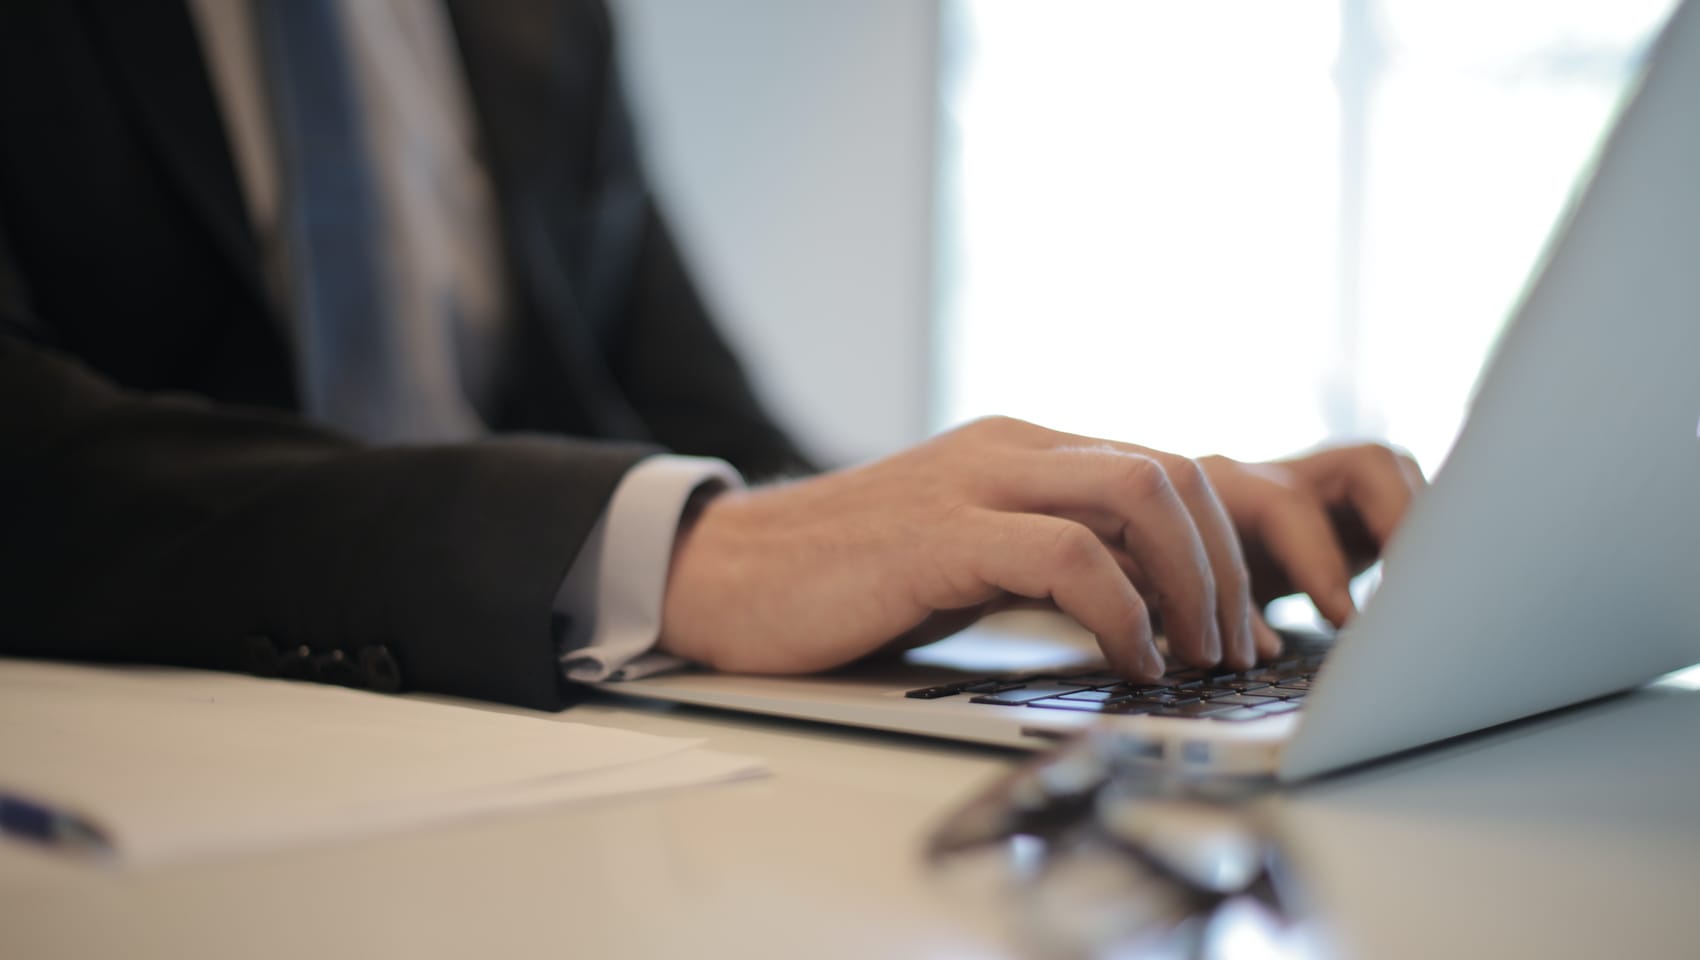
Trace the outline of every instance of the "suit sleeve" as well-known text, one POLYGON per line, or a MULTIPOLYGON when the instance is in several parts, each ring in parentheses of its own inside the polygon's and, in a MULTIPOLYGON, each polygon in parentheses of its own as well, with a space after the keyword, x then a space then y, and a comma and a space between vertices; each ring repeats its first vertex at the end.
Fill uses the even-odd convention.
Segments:
POLYGON ((522 437, 447 447, 369 448, 288 415, 117 388, 77 361, 35 341, 21 282, 0 249, 0 527, 0 654, 156 663, 266 672, 383 688, 400 686, 549 709, 565 702, 551 602, 571 561, 627 468, 652 451, 640 446, 522 437))

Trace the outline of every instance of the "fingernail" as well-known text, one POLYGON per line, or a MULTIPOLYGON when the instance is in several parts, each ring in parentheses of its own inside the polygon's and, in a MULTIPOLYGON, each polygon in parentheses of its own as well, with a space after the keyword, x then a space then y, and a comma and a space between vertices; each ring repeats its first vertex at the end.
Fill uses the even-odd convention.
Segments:
POLYGON ((1166 664, 1154 645, 1148 645, 1143 658, 1143 668, 1146 676, 1154 679, 1162 676, 1166 671, 1166 664))
POLYGON ((1247 628, 1252 636, 1256 659, 1274 658, 1281 650, 1281 639, 1267 623, 1254 606, 1247 614, 1247 628))

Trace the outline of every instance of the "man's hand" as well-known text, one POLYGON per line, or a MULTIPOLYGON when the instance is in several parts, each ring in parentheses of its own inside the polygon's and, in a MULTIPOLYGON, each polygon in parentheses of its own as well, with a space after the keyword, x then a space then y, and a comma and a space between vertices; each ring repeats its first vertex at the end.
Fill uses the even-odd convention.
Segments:
POLYGON ((1281 461, 1249 465, 1223 457, 1205 457, 1199 462, 1235 524, 1252 574, 1253 594, 1260 607, 1275 598, 1298 592, 1306 593, 1329 622, 1342 627, 1356 610, 1348 588, 1349 580, 1375 562, 1426 480, 1416 461, 1408 455, 1377 443, 1326 449, 1281 461))
POLYGON ((973 423, 884 460, 807 480, 717 496, 678 539, 664 604, 661 649, 722 669, 749 672, 808 672, 837 666, 893 643, 915 644, 936 638, 1015 598, 1050 601, 1096 635, 1110 667, 1129 677, 1155 678, 1165 665, 1153 641, 1152 614, 1160 614, 1172 653, 1188 663, 1244 668, 1279 649, 1279 640, 1254 609, 1252 596, 1291 583, 1312 593, 1329 616, 1349 614, 1336 593, 1359 554, 1334 539, 1329 518, 1355 511, 1372 534, 1385 535, 1403 512, 1413 485, 1400 458, 1381 447, 1349 448, 1267 465, 1244 465, 1218 457, 1202 463, 1164 452, 1055 432, 1018 421, 996 418, 973 423), (1255 544, 1250 569, 1240 536, 1255 544), (1404 493, 1390 497, 1388 473, 1404 493))

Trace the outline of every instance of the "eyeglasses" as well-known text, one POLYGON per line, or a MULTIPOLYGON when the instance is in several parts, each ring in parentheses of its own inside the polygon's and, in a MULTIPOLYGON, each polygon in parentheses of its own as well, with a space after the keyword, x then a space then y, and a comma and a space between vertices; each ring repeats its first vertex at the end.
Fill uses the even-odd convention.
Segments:
POLYGON ((927 858, 941 869, 968 865, 1002 874, 1001 887, 1014 898, 1020 931, 1041 955, 1084 958, 1137 957, 1308 957, 1317 951, 1294 905, 1296 883, 1268 808, 1276 784, 1272 778, 1205 776, 1158 766, 1126 738, 1102 731, 1086 731, 994 783, 944 820, 929 840, 927 858))

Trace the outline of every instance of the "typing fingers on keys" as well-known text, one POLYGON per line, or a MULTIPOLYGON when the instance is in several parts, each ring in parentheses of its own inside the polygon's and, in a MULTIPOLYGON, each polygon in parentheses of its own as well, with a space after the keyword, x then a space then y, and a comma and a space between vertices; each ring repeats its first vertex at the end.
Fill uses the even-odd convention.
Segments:
POLYGON ((1122 675, 1153 679, 1164 673, 1164 662, 1154 643, 1148 607, 1108 548, 1088 526, 1067 519, 1036 513, 1010 512, 976 508, 964 511, 957 518, 966 534, 959 539, 962 549, 957 566, 968 571, 974 583, 962 591, 962 599, 977 600, 989 596, 979 588, 999 590, 1023 597, 1048 599, 1096 636, 1108 664, 1122 675))
POLYGON ((1172 653, 1187 662, 1204 666, 1222 662, 1244 669, 1255 661, 1256 632, 1245 563, 1235 532, 1203 473, 1193 461, 1161 452, 1056 434, 1053 442, 1023 452, 1004 468, 1009 509, 1076 518, 1133 561, 1149 584, 1149 599, 1161 614, 1172 653))

